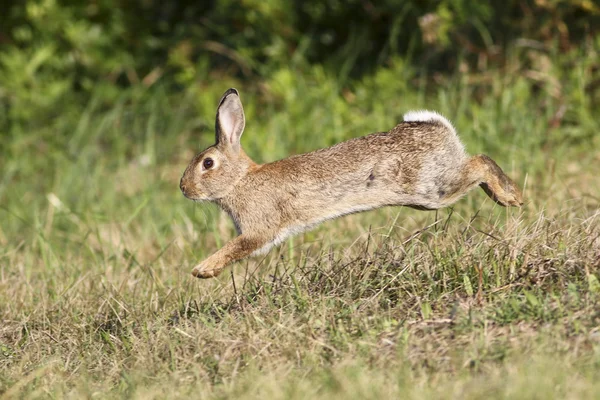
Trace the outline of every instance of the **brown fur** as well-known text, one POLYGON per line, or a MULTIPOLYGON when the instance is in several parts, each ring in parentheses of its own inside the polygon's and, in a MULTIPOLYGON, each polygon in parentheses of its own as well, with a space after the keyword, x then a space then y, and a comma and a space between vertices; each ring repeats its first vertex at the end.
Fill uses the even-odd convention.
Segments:
POLYGON ((390 205, 403 205, 421 209, 436 209, 452 204, 474 187, 480 185, 493 200, 504 206, 518 206, 523 202, 518 188, 489 157, 482 155, 469 158, 449 122, 436 114, 425 114, 425 120, 403 122, 388 132, 374 134, 349 140, 331 147, 261 165, 254 163, 240 147, 239 140, 245 124, 242 107, 236 90, 230 89, 222 98, 217 114, 217 143, 195 157, 184 173, 180 183, 181 189, 185 196, 194 200, 208 200, 216 203, 231 216, 240 235, 193 269, 193 275, 203 278, 217 276, 226 265, 251 255, 267 251, 290 235, 306 230, 325 220, 352 213, 390 205), (208 156, 214 160, 214 168, 205 171, 202 163, 208 156))

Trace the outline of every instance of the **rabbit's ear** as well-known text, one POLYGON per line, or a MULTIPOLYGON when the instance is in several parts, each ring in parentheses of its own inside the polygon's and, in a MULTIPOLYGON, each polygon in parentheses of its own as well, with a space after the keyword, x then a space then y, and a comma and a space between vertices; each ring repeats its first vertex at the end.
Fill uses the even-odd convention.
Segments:
POLYGON ((240 146, 240 139, 245 126, 245 118, 243 108, 238 93, 236 89, 231 88, 227 90, 221 98, 217 112, 215 129, 216 131, 216 138, 217 144, 231 149, 238 153, 240 146))

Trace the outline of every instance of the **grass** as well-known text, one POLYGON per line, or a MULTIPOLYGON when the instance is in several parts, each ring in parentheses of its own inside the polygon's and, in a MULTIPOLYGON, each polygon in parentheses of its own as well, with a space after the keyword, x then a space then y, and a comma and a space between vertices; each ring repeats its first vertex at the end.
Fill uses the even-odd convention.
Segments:
POLYGON ((481 191, 473 192, 451 209, 429 212, 391 208, 345 217, 290 240, 264 257, 239 262, 217 279, 201 282, 190 277, 192 267, 234 235, 233 225, 213 206, 190 203, 178 192, 178 178, 195 152, 210 144, 215 105, 222 91, 236 82, 221 82, 189 90, 179 99, 161 91, 124 95, 123 101, 107 106, 94 101, 53 121, 40 121, 5 136, 0 201, 0 393, 2 397, 267 398, 590 398, 600 394, 600 183, 597 176, 600 142, 593 101, 582 91, 590 79, 586 71, 595 59, 584 59, 579 69, 557 72, 562 91, 560 97, 519 76, 496 73, 488 86, 472 83, 476 76, 454 77, 435 90, 419 78, 408 84, 397 76, 410 77, 400 61, 346 90, 319 68, 297 76, 285 69, 266 83, 268 95, 241 88, 248 121, 242 144, 253 157, 264 162, 327 145, 351 137, 391 128, 409 108, 426 107, 439 110, 453 119, 470 153, 489 153, 525 190, 526 204, 521 210, 498 208, 481 191))

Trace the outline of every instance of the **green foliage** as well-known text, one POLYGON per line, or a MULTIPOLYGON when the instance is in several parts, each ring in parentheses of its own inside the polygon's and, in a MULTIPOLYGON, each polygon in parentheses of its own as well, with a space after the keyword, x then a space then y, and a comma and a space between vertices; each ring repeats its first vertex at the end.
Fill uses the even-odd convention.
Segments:
POLYGON ((126 89, 143 90, 158 83, 173 90, 202 89, 208 82, 226 81, 231 77, 255 82, 255 88, 285 71, 293 77, 299 72, 312 73, 311 65, 322 66, 325 74, 336 78, 338 92, 365 74, 377 73, 378 67, 402 60, 415 71, 453 72, 467 66, 480 70, 501 66, 508 61, 502 50, 516 44, 533 52, 566 51, 597 46, 597 28, 600 24, 600 8, 591 1, 522 2, 517 0, 485 2, 451 1, 386 1, 373 3, 364 1, 314 0, 298 2, 274 1, 184 1, 164 2, 160 1, 128 2, 105 0, 91 3, 83 1, 38 0, 12 3, 3 13, 0 26, 0 129, 6 133, 26 131, 34 123, 46 124, 67 108, 79 113, 92 96, 106 104, 113 104, 126 89))

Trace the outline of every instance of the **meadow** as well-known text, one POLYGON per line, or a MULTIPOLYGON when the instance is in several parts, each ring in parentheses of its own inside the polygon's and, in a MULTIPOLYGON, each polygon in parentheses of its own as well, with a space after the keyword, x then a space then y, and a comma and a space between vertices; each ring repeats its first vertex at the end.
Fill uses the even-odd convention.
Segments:
POLYGON ((111 105, 91 97, 89 102, 3 135, 0 191, 0 398, 281 398, 596 398, 600 392, 600 141, 597 97, 589 95, 597 85, 598 48, 592 45, 560 64, 541 54, 537 68, 520 65, 524 54, 516 54, 505 69, 458 72, 444 76, 422 75, 398 59, 352 83, 341 85, 335 74, 317 65, 300 69, 282 68, 257 86, 225 75, 212 75, 178 93, 157 86, 127 90, 111 105), (197 280, 190 275, 192 267, 235 235, 232 223, 213 205, 190 202, 179 193, 179 178, 194 154, 213 143, 215 107, 222 92, 232 86, 239 88, 248 120, 241 144, 256 161, 265 162, 331 145, 341 140, 392 128, 408 109, 434 109, 452 119, 470 154, 487 153, 524 189, 525 206, 507 210, 493 203, 480 189, 472 192, 451 208, 426 212, 397 207, 357 214, 323 224, 315 230, 289 240, 265 256, 236 263, 215 280, 197 280))

